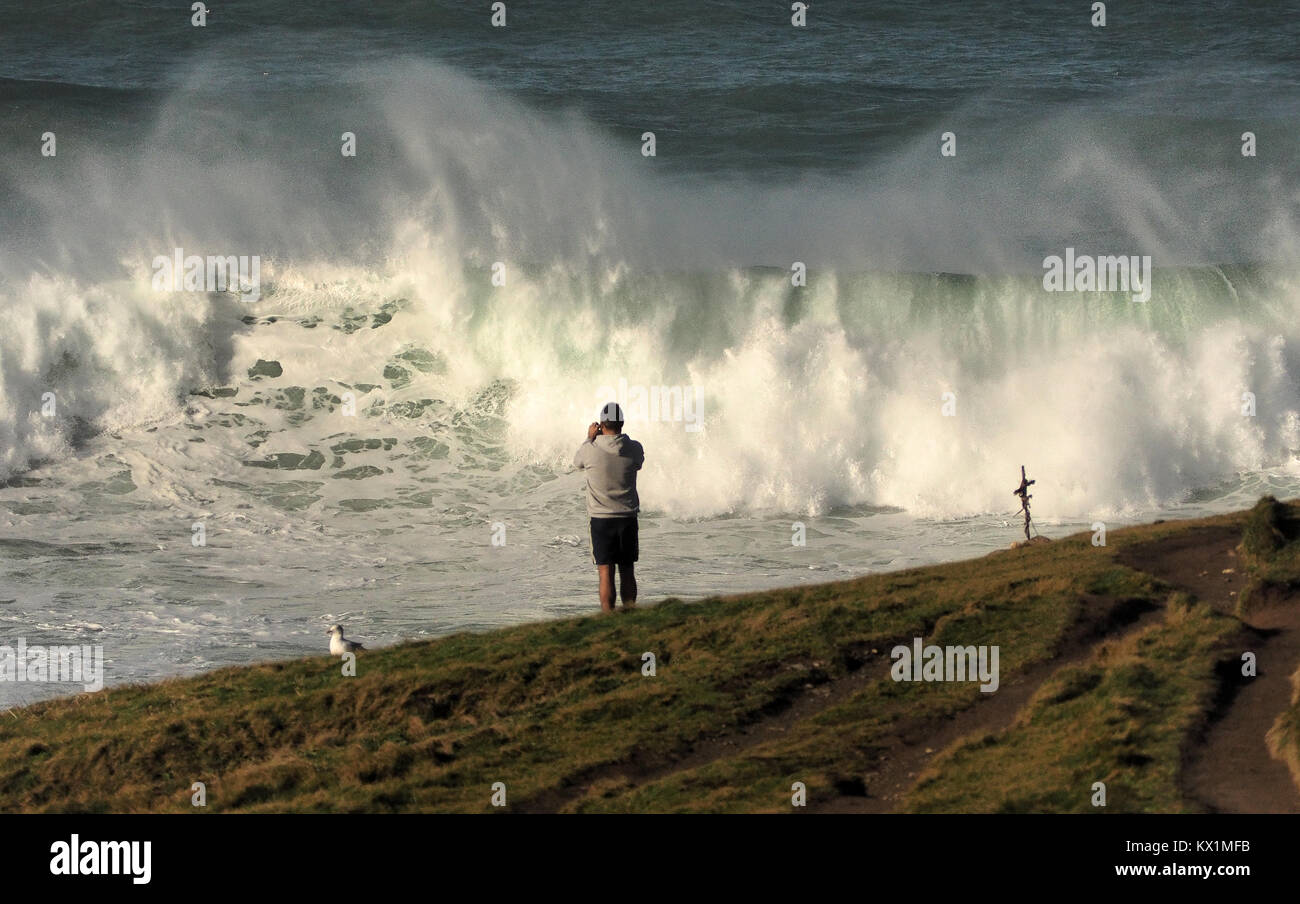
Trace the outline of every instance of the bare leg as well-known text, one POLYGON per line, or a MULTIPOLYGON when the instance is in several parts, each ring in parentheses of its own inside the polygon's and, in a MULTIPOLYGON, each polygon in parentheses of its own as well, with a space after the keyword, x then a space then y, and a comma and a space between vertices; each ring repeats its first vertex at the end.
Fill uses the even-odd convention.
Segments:
POLYGON ((599 592, 602 611, 609 612, 614 611, 615 599, 614 576, 614 565, 597 565, 599 580, 599 592))
POLYGON ((629 562, 618 565, 620 580, 620 593, 624 608, 631 608, 635 605, 637 597, 637 586, 634 573, 634 563, 629 562))

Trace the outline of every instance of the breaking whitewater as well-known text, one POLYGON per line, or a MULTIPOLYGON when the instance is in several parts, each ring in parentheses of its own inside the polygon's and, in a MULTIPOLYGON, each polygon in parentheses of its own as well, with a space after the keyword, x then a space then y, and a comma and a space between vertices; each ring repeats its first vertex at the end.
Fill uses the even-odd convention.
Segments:
MULTIPOLYGON (((198 130, 177 99, 137 145, 60 152, 58 178, 26 173, 24 224, 0 250, 0 478, 0 632, 31 645, 103 645, 106 684, 325 651, 325 627, 338 621, 367 646, 594 611, 595 596, 579 479, 568 465, 598 407, 612 396, 634 412, 627 431, 644 444, 641 595, 690 597, 838 578, 979 554, 1017 538, 1019 466, 1028 466, 1038 528, 1052 534, 1245 507, 1262 494, 1300 495, 1300 282, 1295 271, 1266 261, 1294 259, 1295 231, 1283 209, 1252 255, 1173 225, 1098 239, 1086 223, 1120 221, 1092 195, 1036 212, 1015 184, 1052 182, 1015 161, 979 174, 1009 193, 991 209, 932 210, 960 192, 887 161, 860 172, 791 184, 655 177, 639 158, 574 116, 531 112, 445 70, 422 68, 381 82, 351 99, 363 152, 355 161, 219 117, 198 130), (1047 291, 1040 261, 1078 255, 1151 254, 1139 302, 1132 291, 1047 291), (235 261, 221 284, 184 280, 187 255, 235 261), (213 136, 244 129, 263 138, 236 158, 211 154, 213 136), (92 203, 63 185, 95 186, 92 203)), ((290 136, 338 133, 322 123, 340 100, 266 110, 290 136)), ((1131 179, 1124 203, 1184 209, 1198 188, 1131 179)), ((1043 167, 1113 168, 1122 150, 1070 145, 1043 167)), ((57 685, 0 684, 0 706, 70 691, 57 685)), ((1230 225, 1243 215, 1226 199, 1218 221, 1230 225)))

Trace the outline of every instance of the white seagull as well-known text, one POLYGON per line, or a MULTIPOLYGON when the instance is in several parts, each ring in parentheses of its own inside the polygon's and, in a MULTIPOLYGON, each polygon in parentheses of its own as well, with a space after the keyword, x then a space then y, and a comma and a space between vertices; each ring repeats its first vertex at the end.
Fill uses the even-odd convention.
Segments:
POLYGON ((343 637, 343 625, 335 624, 329 628, 330 641, 329 648, 331 654, 338 655, 364 649, 361 643, 343 637))

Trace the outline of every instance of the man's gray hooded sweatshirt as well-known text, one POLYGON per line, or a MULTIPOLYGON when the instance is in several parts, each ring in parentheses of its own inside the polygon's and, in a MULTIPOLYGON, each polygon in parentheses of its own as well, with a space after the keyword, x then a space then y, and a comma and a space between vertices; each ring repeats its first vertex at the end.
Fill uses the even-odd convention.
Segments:
POLYGON ((642 445, 625 434, 603 435, 581 445, 574 457, 574 466, 585 473, 587 484, 586 504, 589 516, 593 518, 635 517, 639 510, 639 499, 636 487, 636 473, 644 463, 644 451, 642 445))

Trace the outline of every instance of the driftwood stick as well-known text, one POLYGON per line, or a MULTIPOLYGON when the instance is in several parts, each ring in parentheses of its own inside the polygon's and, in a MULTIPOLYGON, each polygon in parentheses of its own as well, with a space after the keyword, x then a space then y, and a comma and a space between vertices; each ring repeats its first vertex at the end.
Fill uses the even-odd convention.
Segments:
POLYGON ((1032 499, 1032 495, 1028 493, 1028 488, 1033 485, 1036 481, 1027 479, 1025 465, 1021 465, 1022 479, 1019 487, 1013 491, 1013 495, 1019 496, 1021 500, 1021 505, 1024 516, 1024 528, 1026 540, 1030 540, 1030 527, 1031 523, 1030 506, 1029 500, 1032 499))

